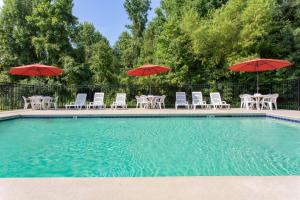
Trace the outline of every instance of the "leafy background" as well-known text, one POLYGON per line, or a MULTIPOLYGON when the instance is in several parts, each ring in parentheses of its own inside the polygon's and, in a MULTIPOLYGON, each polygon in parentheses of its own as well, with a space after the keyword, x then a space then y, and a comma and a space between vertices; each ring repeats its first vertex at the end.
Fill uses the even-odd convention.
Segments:
POLYGON ((255 82, 256 74, 231 72, 227 69, 232 64, 249 59, 259 57, 282 59, 287 59, 294 63, 293 67, 273 72, 261 73, 261 81, 293 79, 300 76, 300 5, 299 0, 162 0, 160 7, 156 9, 154 19, 148 22, 147 15, 150 8, 150 0, 124 0, 124 7, 131 21, 121 34, 115 45, 111 46, 106 38, 89 22, 80 23, 72 11, 73 7, 73 0, 4 0, 0 15, 0 82, 39 83, 57 83, 68 85, 149 84, 172 84, 176 85, 227 82, 239 82, 248 83, 255 82), (58 66, 64 69, 66 73, 61 77, 45 79, 10 76, 7 72, 9 68, 30 63, 40 63, 58 66), (125 71, 146 63, 151 63, 169 66, 173 69, 167 74, 146 78, 128 77, 125 71))

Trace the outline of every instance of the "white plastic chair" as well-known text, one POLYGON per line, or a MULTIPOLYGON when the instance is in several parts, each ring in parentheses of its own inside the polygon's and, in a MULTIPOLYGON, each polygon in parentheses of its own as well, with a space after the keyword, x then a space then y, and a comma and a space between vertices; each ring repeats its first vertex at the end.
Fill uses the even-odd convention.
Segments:
POLYGON ((226 107, 224 108, 230 109, 230 104, 227 104, 226 101, 222 101, 221 96, 219 92, 213 92, 215 93, 210 93, 210 96, 211 104, 214 108, 214 109, 219 108, 226 107))
POLYGON ((244 99, 245 94, 243 94, 239 95, 239 96, 241 100, 240 108, 244 108, 244 101, 245 97, 244 99))
POLYGON ((140 96, 135 96, 137 102, 136 107, 137 108, 141 107, 141 101, 142 103, 141 98, 140 96))
POLYGON ((42 108, 42 97, 40 96, 33 96, 28 98, 30 98, 30 103, 33 110, 41 110, 42 108))
POLYGON ((117 93, 116 98, 116 100, 112 103, 111 108, 114 109, 118 109, 116 108, 120 107, 124 109, 127 108, 126 99, 126 93, 117 93))
POLYGON ((26 96, 22 96, 22 97, 24 101, 24 109, 29 109, 27 108, 31 105, 30 100, 31 99, 24 97, 26 96))
POLYGON ((156 106, 160 109, 162 109, 162 106, 165 110, 165 100, 166 96, 164 95, 161 96, 156 98, 155 101, 155 106, 156 106))
POLYGON ((68 109, 72 108, 79 109, 83 109, 81 108, 85 106, 87 94, 85 93, 78 93, 76 97, 76 98, 75 102, 71 102, 70 104, 65 105, 65 108, 68 109))
POLYGON ((50 96, 46 97, 43 97, 42 100, 42 107, 43 109, 47 109, 51 108, 51 106, 53 103, 52 97, 48 97, 50 96))
POLYGON ((256 105, 257 102, 253 99, 251 95, 247 94, 242 94, 244 95, 240 95, 241 101, 241 108, 246 108, 247 110, 252 109, 253 109, 254 105, 256 105))
POLYGON ((106 108, 106 105, 104 103, 104 93, 96 93, 94 94, 94 98, 93 102, 90 102, 88 106, 88 109, 92 108, 95 109, 95 108, 104 109, 106 108))
POLYGON ((186 93, 184 92, 176 92, 176 96, 175 109, 178 109, 179 106, 184 106, 184 107, 189 109, 189 104, 187 100, 186 99, 186 93))
POLYGON ((264 97, 263 98, 262 103, 261 101, 262 107, 262 109, 266 108, 267 109, 273 110, 273 104, 274 106, 276 111, 277 109, 277 100, 279 96, 279 94, 271 94, 273 95, 268 95, 264 97))
POLYGON ((52 107, 53 106, 56 111, 58 107, 58 102, 59 96, 57 96, 54 98, 54 102, 52 97, 52 99, 49 103, 50 107, 52 107))
POLYGON ((140 98, 140 107, 143 108, 149 108, 150 106, 150 101, 149 101, 147 96, 143 95, 141 95, 140 98))
POLYGON ((196 106, 200 106, 202 109, 202 107, 206 107, 207 109, 207 106, 206 101, 203 101, 203 97, 202 92, 192 92, 192 107, 194 110, 198 107, 196 106))

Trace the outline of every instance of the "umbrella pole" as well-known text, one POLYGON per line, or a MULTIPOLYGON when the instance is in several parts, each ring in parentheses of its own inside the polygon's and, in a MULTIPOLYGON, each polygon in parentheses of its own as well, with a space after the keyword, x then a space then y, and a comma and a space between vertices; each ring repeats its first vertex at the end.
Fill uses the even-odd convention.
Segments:
POLYGON ((151 96, 151 79, 149 75, 149 93, 151 96))
POLYGON ((257 95, 259 92, 259 76, 257 71, 257 95))

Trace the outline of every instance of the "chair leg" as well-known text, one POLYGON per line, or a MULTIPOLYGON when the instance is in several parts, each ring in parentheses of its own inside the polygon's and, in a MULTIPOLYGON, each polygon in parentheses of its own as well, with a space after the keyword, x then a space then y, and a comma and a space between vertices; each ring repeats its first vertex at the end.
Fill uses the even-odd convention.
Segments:
POLYGON ((268 103, 270 110, 273 110, 273 106, 271 102, 268 103))

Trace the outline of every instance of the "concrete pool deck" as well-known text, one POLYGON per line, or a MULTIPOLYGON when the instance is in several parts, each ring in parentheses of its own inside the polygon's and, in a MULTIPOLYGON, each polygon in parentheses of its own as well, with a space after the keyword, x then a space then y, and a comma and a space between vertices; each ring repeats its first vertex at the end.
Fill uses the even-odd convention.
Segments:
MULTIPOLYGON (((118 200, 161 200, 165 199, 178 200, 197 200, 201 199, 210 200, 220 199, 237 200, 296 200, 300 199, 300 176, 259 177, 238 177, 212 176, 210 177, 164 177, 142 178, 15 178, 0 178, 0 200, 83 200, 97 200, 101 199, 118 200)), ((8 119, 22 117, 98 117, 139 116, 204 116, 208 115, 225 116, 267 116, 287 119, 291 120, 300 121, 300 111, 281 110, 275 111, 263 111, 238 109, 224 110, 176 110, 172 109, 158 110, 135 109, 121 110, 108 110, 55 110, 43 111, 21 110, 6 112, 0 112, 0 119, 8 119)))
POLYGON ((34 179, 0 179, 0 199, 3 200, 101 200, 175 200, 241 200, 300 200, 300 177, 173 177, 175 178, 166 177, 164 178, 72 178, 56 178, 34 179))

